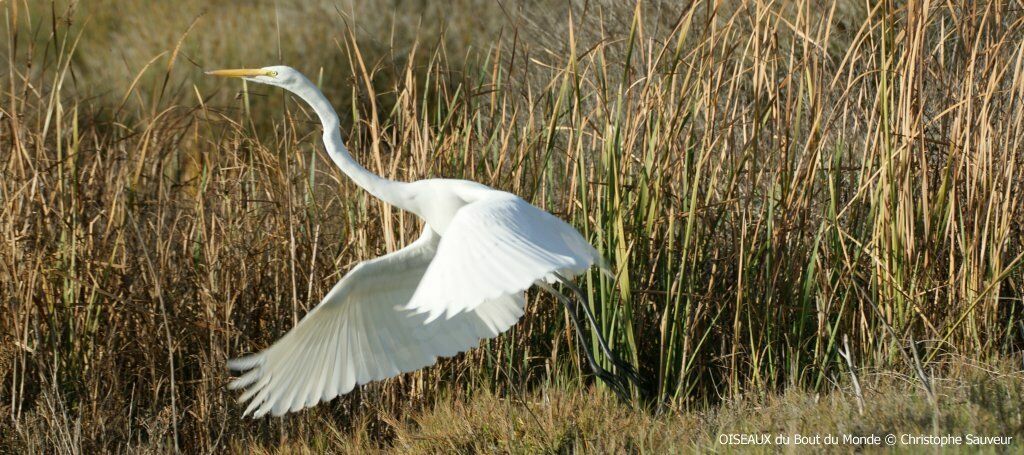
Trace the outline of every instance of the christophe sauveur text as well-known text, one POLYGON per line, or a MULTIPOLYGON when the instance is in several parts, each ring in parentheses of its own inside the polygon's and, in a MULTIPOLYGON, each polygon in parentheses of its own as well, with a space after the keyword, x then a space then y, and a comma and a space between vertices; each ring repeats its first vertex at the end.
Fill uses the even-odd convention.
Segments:
POLYGON ((961 435, 947 434, 943 435, 913 434, 906 433, 900 434, 889 433, 881 435, 875 434, 858 435, 854 434, 813 434, 805 435, 797 433, 791 434, 747 433, 723 433, 718 436, 718 443, 725 445, 798 445, 819 446, 842 445, 867 446, 893 446, 897 445, 918 446, 963 446, 1008 445, 1013 443, 1014 436, 977 435, 969 433, 961 435))

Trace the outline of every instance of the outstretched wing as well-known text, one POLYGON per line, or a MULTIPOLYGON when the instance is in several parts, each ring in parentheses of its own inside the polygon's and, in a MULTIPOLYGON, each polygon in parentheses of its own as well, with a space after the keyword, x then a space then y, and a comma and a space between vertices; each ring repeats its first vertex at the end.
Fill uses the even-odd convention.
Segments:
POLYGON ((516 323, 523 313, 523 293, 510 293, 492 298, 475 310, 450 319, 425 323, 427 317, 404 309, 436 252, 439 238, 427 227, 419 239, 401 250, 359 264, 340 280, 321 302, 282 338, 264 351, 228 362, 228 368, 246 372, 228 386, 232 389, 246 388, 239 401, 249 403, 245 413, 260 417, 269 412, 278 415, 312 406, 349 392, 357 385, 394 376, 432 365, 439 356, 451 356, 477 346, 480 340, 495 337, 516 323))
POLYGON ((507 295, 515 295, 529 288, 538 280, 555 281, 554 272, 568 277, 578 275, 596 263, 604 266, 601 257, 576 229, 549 213, 537 208, 511 193, 498 194, 466 205, 455 214, 442 237, 435 257, 406 308, 429 314, 427 321, 433 321, 443 314, 450 320, 465 312, 479 308, 484 302, 507 295))

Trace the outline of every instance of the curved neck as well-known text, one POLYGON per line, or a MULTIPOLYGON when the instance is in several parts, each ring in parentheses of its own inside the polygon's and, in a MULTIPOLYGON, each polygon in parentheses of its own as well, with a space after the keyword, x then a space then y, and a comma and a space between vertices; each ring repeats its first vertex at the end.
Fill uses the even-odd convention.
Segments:
POLYGON ((350 178, 359 186, 363 188, 376 197, 387 203, 412 212, 405 189, 407 183, 390 180, 376 175, 358 163, 350 154, 341 137, 339 117, 326 97, 307 79, 305 83, 291 91, 305 101, 314 111, 320 119, 324 130, 323 139, 326 150, 332 161, 350 178))

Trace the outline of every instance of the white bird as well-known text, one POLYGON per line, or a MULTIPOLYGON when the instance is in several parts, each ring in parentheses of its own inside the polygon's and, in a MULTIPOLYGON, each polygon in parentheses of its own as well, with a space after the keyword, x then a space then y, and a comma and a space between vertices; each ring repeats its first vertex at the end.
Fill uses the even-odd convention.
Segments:
MULTIPOLYGON (((232 389, 245 389, 238 401, 249 403, 244 415, 277 415, 297 411, 350 392, 355 386, 409 372, 434 364, 438 357, 454 356, 506 331, 524 314, 524 292, 536 283, 554 294, 566 305, 592 370, 623 397, 629 384, 599 366, 586 346, 574 302, 549 286, 561 282, 582 298, 582 292, 564 277, 578 276, 595 264, 608 271, 600 254, 571 225, 509 193, 465 180, 431 179, 409 182, 392 181, 373 174, 352 158, 341 138, 339 117, 321 91, 301 73, 285 65, 261 68, 209 71, 210 76, 239 77, 252 82, 280 87, 298 96, 312 108, 323 124, 323 142, 332 161, 354 182, 379 199, 418 216, 426 223, 420 238, 400 250, 359 264, 347 273, 303 319, 278 341, 264 351, 227 362, 230 369, 245 372, 228 385, 232 389)), ((580 305, 594 328, 602 351, 629 379, 640 385, 634 367, 618 360, 608 348, 585 301, 580 305)))

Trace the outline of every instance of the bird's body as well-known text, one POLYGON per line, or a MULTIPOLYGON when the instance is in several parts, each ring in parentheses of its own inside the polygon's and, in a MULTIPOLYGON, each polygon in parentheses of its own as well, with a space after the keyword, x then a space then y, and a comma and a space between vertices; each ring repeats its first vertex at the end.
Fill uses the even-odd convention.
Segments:
MULTIPOLYGON (((433 364, 437 358, 455 355, 478 345, 480 340, 495 337, 515 324, 523 314, 524 292, 536 283, 555 283, 584 272, 594 264, 603 265, 603 259, 578 231, 563 221, 508 192, 496 190, 479 183, 464 180, 430 179, 408 183, 388 180, 371 173, 352 158, 343 144, 338 116, 317 87, 293 68, 281 66, 252 70, 222 70, 211 74, 242 77, 250 81, 279 86, 297 95, 312 107, 324 126, 324 144, 330 157, 355 183, 383 201, 419 216, 425 224, 420 238, 400 250, 361 263, 348 272, 300 322, 272 346, 256 354, 229 361, 229 368, 245 372, 228 386, 233 389, 246 388, 239 401, 249 401, 246 413, 279 415, 304 408, 349 392, 357 385, 394 376, 433 364)), ((601 371, 587 351, 588 360, 602 378, 601 371)), ((579 332, 575 309, 570 312, 579 332)), ((611 355, 600 337, 605 353, 611 355)))
POLYGON ((510 193, 501 192, 472 181, 449 179, 427 179, 409 183, 410 203, 410 211, 418 216, 435 232, 440 235, 444 235, 448 227, 458 210, 471 203, 501 194, 510 195, 510 193))

